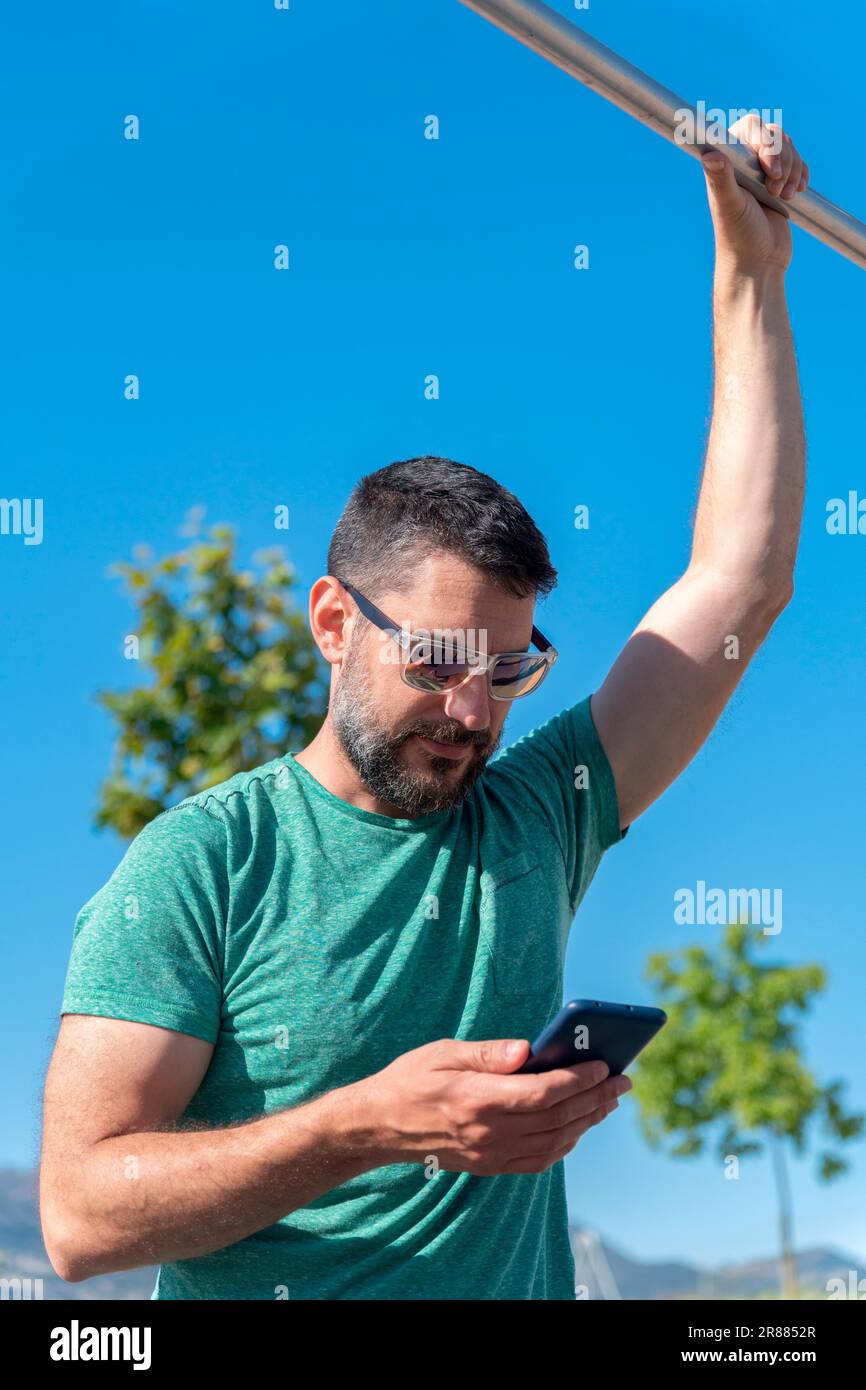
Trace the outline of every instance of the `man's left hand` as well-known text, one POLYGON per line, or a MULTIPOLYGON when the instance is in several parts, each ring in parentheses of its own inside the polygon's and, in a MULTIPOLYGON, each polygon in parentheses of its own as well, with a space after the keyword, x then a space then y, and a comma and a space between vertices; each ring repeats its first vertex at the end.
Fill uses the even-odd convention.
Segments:
MULTIPOLYGON (((742 273, 751 273, 764 267, 788 268, 792 255, 792 239, 787 217, 762 204, 736 181, 733 165, 720 148, 702 156, 716 239, 717 256, 721 265, 742 273)), ((777 123, 764 124, 757 115, 747 115, 730 127, 730 134, 755 152, 765 173, 767 192, 787 202, 808 186, 809 169, 789 137, 777 123)))

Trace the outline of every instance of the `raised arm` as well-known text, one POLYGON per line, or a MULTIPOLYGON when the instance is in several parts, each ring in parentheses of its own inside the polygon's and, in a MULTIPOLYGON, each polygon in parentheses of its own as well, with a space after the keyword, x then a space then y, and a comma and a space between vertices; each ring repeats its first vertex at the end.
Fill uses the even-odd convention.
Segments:
MULTIPOLYGON (((686 767, 709 735, 757 648, 791 597, 805 483, 805 438, 794 348, 783 283, 792 252, 788 220, 739 187, 727 158, 720 152, 703 158, 716 241, 714 292, 714 391, 713 414, 695 523, 691 557, 685 573, 648 611, 591 701, 592 714, 615 777, 623 828, 641 814, 686 767)), ((788 198, 805 188, 809 171, 786 135, 749 117, 731 129, 760 156, 771 194, 788 198), (774 139, 781 152, 775 156, 769 143, 774 139), (780 160, 776 179, 773 159, 780 160)))

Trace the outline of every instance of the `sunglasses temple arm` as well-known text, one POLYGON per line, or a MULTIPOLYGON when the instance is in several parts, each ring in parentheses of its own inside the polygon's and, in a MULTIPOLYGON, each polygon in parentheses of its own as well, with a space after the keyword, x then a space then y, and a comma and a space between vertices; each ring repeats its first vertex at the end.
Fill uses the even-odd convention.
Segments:
POLYGON ((343 580, 338 580, 352 596, 362 614, 376 626, 400 640, 402 635, 402 629, 369 600, 362 595, 355 587, 343 580))
MULTIPOLYGON (((381 629, 390 633, 402 644, 402 629, 369 600, 359 593, 355 587, 338 577, 338 581, 342 584, 353 597, 363 615, 381 629)), ((531 640, 541 652, 546 652, 551 648, 552 644, 541 632, 537 627, 533 626, 531 634, 531 640)))

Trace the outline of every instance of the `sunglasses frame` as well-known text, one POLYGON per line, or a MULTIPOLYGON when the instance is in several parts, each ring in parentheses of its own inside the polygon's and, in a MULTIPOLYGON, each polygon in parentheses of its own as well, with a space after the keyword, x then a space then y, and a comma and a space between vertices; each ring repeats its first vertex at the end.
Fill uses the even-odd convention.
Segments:
MULTIPOLYGON (((401 678, 410 688, 428 693, 448 693, 459 688, 478 675, 486 673, 489 698, 499 701, 509 702, 535 692, 545 680, 559 653, 535 625, 532 629, 531 641, 545 658, 545 668, 541 677, 531 689, 518 695, 508 696, 497 694, 493 688, 493 675, 498 663, 509 659, 522 658, 530 654, 529 650, 500 652, 487 657, 483 662, 467 663, 471 668, 459 683, 439 692, 428 691, 427 687, 415 684, 407 677, 407 670, 414 644, 411 633, 406 633, 402 627, 384 613, 349 582, 337 576, 333 576, 352 597, 364 617, 381 630, 389 633, 403 650, 404 658, 401 668, 401 678)), ((418 641, 429 641, 418 637, 418 641)))

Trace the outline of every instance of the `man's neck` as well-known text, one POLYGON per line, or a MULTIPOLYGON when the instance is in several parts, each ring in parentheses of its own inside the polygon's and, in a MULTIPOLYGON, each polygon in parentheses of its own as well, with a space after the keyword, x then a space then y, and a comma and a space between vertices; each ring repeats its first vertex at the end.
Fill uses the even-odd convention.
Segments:
POLYGON ((333 730, 330 721, 327 717, 321 728, 312 741, 294 759, 330 793, 351 805, 363 810, 394 818, 407 819, 406 813, 393 805, 381 802, 365 787, 356 770, 346 756, 333 730))

